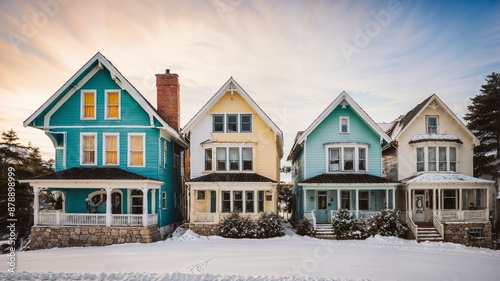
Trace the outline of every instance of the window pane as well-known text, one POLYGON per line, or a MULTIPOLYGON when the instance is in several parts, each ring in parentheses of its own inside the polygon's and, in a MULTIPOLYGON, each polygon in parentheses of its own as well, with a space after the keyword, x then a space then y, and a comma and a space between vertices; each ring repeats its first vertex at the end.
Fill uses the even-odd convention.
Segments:
POLYGON ((227 213, 231 211, 230 208, 230 192, 228 191, 223 191, 222 194, 222 211, 223 213, 227 213))
POLYGON ((119 116, 119 96, 118 92, 108 92, 108 116, 106 117, 111 118, 118 118, 119 116))
POLYGON ((82 163, 85 164, 95 164, 95 153, 96 155, 95 146, 95 136, 93 135, 84 135, 83 138, 83 156, 82 163))
POLYGON ((143 136, 141 135, 134 135, 130 136, 130 154, 131 158, 130 161, 130 165, 143 165, 143 147, 144 149, 143 142, 143 136))
POLYGON ((213 115, 213 132, 224 132, 224 115, 220 114, 215 114, 217 115, 213 115))
POLYGON ((359 191, 359 209, 362 210, 369 210, 369 192, 367 191, 359 191))
POLYGON ((359 156, 359 162, 358 169, 363 171, 366 170, 366 149, 364 148, 359 148, 358 152, 359 156))
POLYGON ((244 192, 240 191, 234 191, 233 194, 234 199, 233 204, 233 212, 236 212, 241 213, 243 210, 243 203, 242 198, 243 200, 242 193, 244 192))
POLYGON ((105 140, 106 146, 106 155, 105 164, 118 164, 117 156, 118 154, 117 140, 117 136, 113 136, 107 135, 105 140))
POLYGON ((245 204, 246 212, 249 213, 253 213, 254 211, 254 192, 252 191, 247 191, 245 194, 246 203, 245 204))
POLYGON ((344 148, 344 170, 348 171, 352 171, 354 167, 353 168, 354 154, 354 148, 344 148))
POLYGON ((92 92, 88 92, 90 93, 84 93, 84 118, 94 118, 95 116, 95 110, 94 97, 94 93, 92 92))
POLYGON ((203 190, 198 190, 197 193, 197 200, 205 200, 205 191, 203 190))
POLYGON ((253 152, 252 148, 242 148, 242 154, 243 166, 243 170, 253 170, 253 152))
POLYGON ((237 132, 238 119, 238 115, 233 114, 229 115, 228 113, 227 118, 227 132, 237 132))
POLYGON ((456 172, 456 149, 455 147, 451 147, 449 148, 450 158, 450 171, 452 171, 456 172))
POLYGON ((226 169, 226 148, 217 148, 216 151, 217 169, 217 170, 221 171, 225 171, 226 169))
POLYGON ((431 171, 436 171, 436 148, 434 147, 428 147, 428 170, 431 171))
POLYGON ((205 170, 208 171, 212 170, 212 149, 205 149, 205 170))
POLYGON ((258 212, 264 212, 264 191, 259 191, 258 194, 258 212))
POLYGON ((348 133, 349 128, 348 130, 349 125, 348 122, 348 118, 341 118, 341 133, 348 133))
POLYGON ((447 170, 446 147, 439 147, 439 171, 447 171, 447 170))
POLYGON ((240 124, 240 132, 251 132, 252 122, 252 115, 248 114, 242 114, 240 118, 241 119, 240 124))
POLYGON ((456 209, 456 190, 443 190, 443 209, 456 209))
POLYGON ((424 159, 424 148, 417 148, 417 172, 420 172, 425 170, 424 164, 425 166, 424 159))
POLYGON ((229 148, 229 160, 230 170, 239 170, 239 148, 238 148, 233 147, 229 148))
POLYGON ((437 117, 435 116, 430 116, 428 117, 427 118, 427 124, 428 122, 427 130, 428 134, 437 134, 437 117))
POLYGON ((338 148, 332 148, 330 149, 329 150, 330 163, 329 166, 329 171, 339 171, 340 169, 340 149, 338 148))
POLYGON ((350 191, 341 191, 341 205, 342 209, 350 209, 350 191))

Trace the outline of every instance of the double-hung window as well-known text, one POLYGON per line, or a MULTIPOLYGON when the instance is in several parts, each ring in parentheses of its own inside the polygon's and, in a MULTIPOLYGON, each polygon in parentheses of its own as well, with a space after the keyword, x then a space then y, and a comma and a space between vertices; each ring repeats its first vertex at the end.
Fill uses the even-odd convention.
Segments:
POLYGON ((230 147, 229 150, 229 170, 234 171, 239 171, 239 148, 237 147, 230 147))
POLYGON ((226 132, 229 133, 237 133, 238 131, 238 115, 236 114, 227 114, 227 126, 226 132))
POLYGON ((246 191, 245 194, 245 208, 246 213, 253 213, 254 211, 254 192, 252 191, 246 191))
POLYGON ((206 149, 205 150, 205 171, 211 171, 212 169, 212 149, 210 148, 206 149))
POLYGON ((341 191, 341 205, 342 209, 345 209, 350 210, 350 191, 341 191))
POLYGON ((438 132, 438 116, 427 116, 427 133, 430 134, 437 134, 438 132))
POLYGON ((96 91, 94 90, 82 90, 81 93, 82 98, 81 99, 82 106, 81 113, 81 118, 84 119, 95 119, 96 117, 96 112, 95 108, 96 102, 96 91))
POLYGON ((231 212, 231 192, 229 191, 222 191, 222 211, 223 213, 227 213, 231 212))
POLYGON ((369 191, 365 191, 367 190, 363 191, 359 191, 359 200, 358 198, 359 204, 359 210, 365 210, 365 211, 369 210, 369 191))
POLYGON ((163 210, 166 210, 167 208, 167 196, 166 192, 162 192, 161 202, 161 206, 163 210))
POLYGON ((349 117, 341 116, 339 119, 339 132, 342 133, 349 133, 349 117))
POLYGON ((129 166, 144 166, 145 164, 145 134, 141 133, 130 133, 128 139, 129 158, 128 162, 129 166))
POLYGON ((416 151, 417 155, 417 172, 421 172, 425 171, 425 157, 424 148, 422 147, 418 147, 416 151))
POLYGON ((340 172, 342 171, 349 172, 367 171, 367 146, 358 144, 350 144, 349 146, 327 145, 328 150, 327 151, 327 172, 340 172))
POLYGON ((223 133, 224 131, 224 114, 214 114, 213 117, 213 132, 216 133, 223 133))
POLYGON ((336 171, 340 171, 340 148, 332 148, 330 149, 329 150, 330 157, 329 166, 329 171, 333 172, 336 171))
POLYGON ((85 133, 81 135, 81 164, 84 165, 96 165, 97 161, 96 157, 97 153, 96 149, 97 147, 97 134, 93 133, 85 133))
POLYGON ((436 171, 436 147, 428 147, 428 171, 436 171))
POLYGON ((454 147, 449 147, 449 151, 450 167, 450 171, 456 172, 456 148, 454 147))
POLYGON ((252 114, 239 114, 233 113, 231 114, 212 114, 212 133, 252 133, 252 114))
POLYGON ((423 172, 427 171, 432 172, 457 172, 457 148, 453 146, 425 146, 423 147, 416 147, 416 172, 423 172))
POLYGON ((438 148, 439 158, 439 163, 438 168, 439 166, 439 171, 447 171, 447 148, 445 147, 440 147, 438 148))
POLYGON ((443 190, 443 209, 456 209, 456 190, 454 189, 450 190, 443 190))
POLYGON ((358 151, 358 169, 364 171, 366 171, 366 149, 364 148, 359 148, 358 151))
POLYGON ((226 171, 226 148, 224 147, 220 147, 216 148, 216 157, 217 167, 217 171, 226 171))
POLYGON ((252 115, 250 114, 241 114, 240 117, 240 132, 245 133, 251 133, 252 131, 252 115))
POLYGON ((354 169, 354 148, 344 148, 344 155, 343 153, 344 159, 344 165, 343 167, 345 171, 353 171, 354 169))
POLYGON ((119 163, 119 134, 117 133, 105 133, 103 134, 104 142, 104 158, 103 156, 104 165, 118 165, 119 163))
POLYGON ((105 119, 120 119, 120 91, 118 90, 106 90, 105 97, 105 119))
POLYGON ((249 171, 253 170, 253 151, 251 147, 246 147, 242 148, 242 169, 245 171, 249 171))

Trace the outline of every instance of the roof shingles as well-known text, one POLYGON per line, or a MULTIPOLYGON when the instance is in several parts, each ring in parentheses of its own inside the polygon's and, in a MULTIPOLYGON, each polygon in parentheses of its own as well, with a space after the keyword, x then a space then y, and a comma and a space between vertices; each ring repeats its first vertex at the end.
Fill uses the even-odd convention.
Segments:
POLYGON ((210 173, 212 174, 205 175, 189 180, 189 182, 271 182, 276 183, 276 181, 263 176, 256 173, 210 173))
POLYGON ((111 167, 107 168, 102 167, 94 168, 83 168, 76 167, 67 169, 56 172, 35 177, 30 180, 150 180, 150 178, 118 168, 111 167))
POLYGON ((299 183, 316 184, 395 184, 400 182, 394 181, 389 179, 368 174, 352 173, 325 173, 304 180, 299 183))

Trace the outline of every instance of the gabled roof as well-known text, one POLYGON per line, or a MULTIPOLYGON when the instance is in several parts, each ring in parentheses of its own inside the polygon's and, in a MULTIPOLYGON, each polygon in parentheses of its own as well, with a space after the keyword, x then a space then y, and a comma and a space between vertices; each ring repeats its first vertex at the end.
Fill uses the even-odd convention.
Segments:
POLYGON ((210 173, 212 174, 205 175, 195 178, 189 180, 189 182, 270 182, 275 183, 277 182, 256 173, 210 173))
POLYGON ((23 123, 24 127, 30 126, 39 127, 42 129, 47 129, 48 124, 44 123, 44 126, 33 126, 32 122, 42 114, 51 114, 54 107, 60 106, 66 95, 71 95, 85 84, 80 82, 89 75, 94 75, 93 69, 97 68, 98 69, 106 68, 110 73, 112 78, 120 87, 128 92, 148 114, 152 115, 160 122, 163 127, 163 129, 176 138, 179 142, 187 147, 187 143, 182 138, 179 133, 175 130, 164 120, 160 116, 157 111, 121 73, 118 70, 110 61, 99 52, 98 52, 77 72, 38 109, 27 119, 23 123))
POLYGON ((400 117, 393 122, 393 126, 388 130, 387 129, 387 134, 390 135, 393 141, 398 141, 399 138, 405 131, 409 126, 421 113, 424 110, 432 103, 435 102, 445 110, 445 112, 449 114, 471 137, 475 145, 479 145, 479 141, 477 138, 465 125, 449 108, 436 94, 433 94, 420 103, 406 114, 400 117))
POLYGON ((182 134, 187 135, 194 127, 217 102, 229 91, 234 91, 238 93, 259 116, 266 124, 270 128, 272 129, 277 139, 278 143, 279 154, 280 158, 283 156, 283 133, 278 127, 268 116, 257 104, 243 88, 235 81, 233 77, 230 77, 229 79, 215 94, 198 112, 184 127, 181 131, 182 134))
POLYGON ((393 181, 387 178, 381 177, 376 176, 368 174, 352 173, 325 173, 301 181, 299 184, 395 184, 399 182, 393 181))
POLYGON ((368 126, 384 140, 388 143, 390 143, 390 138, 371 118, 344 90, 314 121, 306 130, 301 133, 299 132, 297 136, 287 160, 292 160, 297 152, 299 151, 303 144, 309 134, 315 130, 317 126, 323 122, 330 114, 333 111, 345 100, 358 115, 362 119, 363 119, 368 126))

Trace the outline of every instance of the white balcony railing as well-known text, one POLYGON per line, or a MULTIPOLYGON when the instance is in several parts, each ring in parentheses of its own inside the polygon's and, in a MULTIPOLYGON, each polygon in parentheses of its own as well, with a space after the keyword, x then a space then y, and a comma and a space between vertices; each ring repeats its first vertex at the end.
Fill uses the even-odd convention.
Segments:
MULTIPOLYGON (((363 219, 371 217, 377 214, 379 212, 377 211, 368 211, 358 210, 360 211, 353 210, 349 210, 349 213, 351 217, 355 218, 357 217, 356 215, 358 212, 358 217, 359 219, 363 219)), ((339 211, 337 210, 331 210, 331 220, 339 211)))
MULTIPOLYGON (((68 213, 64 213, 57 211, 55 212, 45 212, 39 213, 39 218, 38 225, 59 226, 85 225, 106 226, 106 214, 90 214, 68 213)), ((143 226, 143 214, 111 214, 111 226, 143 226)), ((147 225, 152 225, 157 224, 157 214, 148 214, 147 221, 147 225)))
POLYGON ((439 221, 444 222, 449 222, 472 221, 481 221, 488 220, 488 210, 461 210, 463 211, 457 210, 437 210, 437 217, 439 221))

